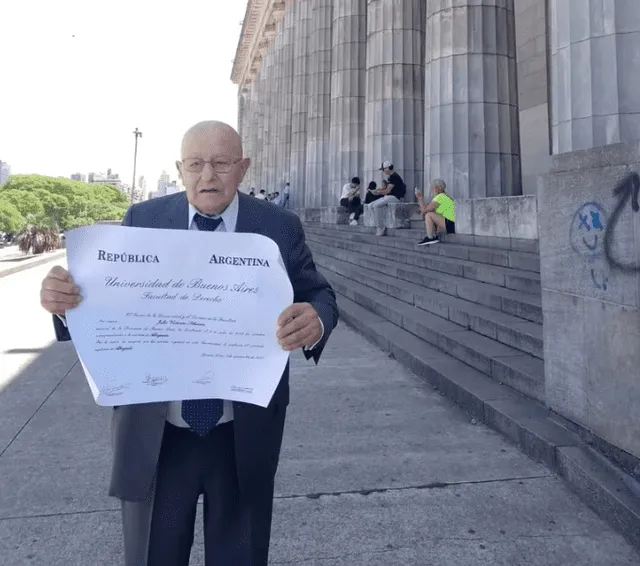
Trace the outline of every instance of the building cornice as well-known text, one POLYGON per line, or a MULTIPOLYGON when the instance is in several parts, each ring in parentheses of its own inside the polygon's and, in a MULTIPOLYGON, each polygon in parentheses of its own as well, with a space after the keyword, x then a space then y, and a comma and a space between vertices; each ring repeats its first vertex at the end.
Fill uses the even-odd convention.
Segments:
POLYGON ((287 0, 248 0, 247 7, 237 48, 233 66, 231 78, 234 84, 243 85, 251 80, 258 70, 261 58, 266 54, 266 49, 275 35, 275 24, 284 16, 287 0))

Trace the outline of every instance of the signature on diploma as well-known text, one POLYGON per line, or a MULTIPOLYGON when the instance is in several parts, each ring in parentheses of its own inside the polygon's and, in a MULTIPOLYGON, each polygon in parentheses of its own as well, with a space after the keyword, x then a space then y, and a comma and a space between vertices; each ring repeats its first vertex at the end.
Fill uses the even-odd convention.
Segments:
POLYGON ((193 383, 196 383, 204 385, 212 382, 214 378, 214 373, 210 370, 204 373, 200 378, 193 381, 193 383))
POLYGON ((143 382, 145 385, 152 386, 158 386, 162 385, 167 382, 168 378, 165 376, 153 376, 147 373, 143 382))
POLYGON ((108 387, 103 390, 102 393, 107 396, 115 396, 122 395, 129 386, 129 384, 124 384, 118 385, 108 387))

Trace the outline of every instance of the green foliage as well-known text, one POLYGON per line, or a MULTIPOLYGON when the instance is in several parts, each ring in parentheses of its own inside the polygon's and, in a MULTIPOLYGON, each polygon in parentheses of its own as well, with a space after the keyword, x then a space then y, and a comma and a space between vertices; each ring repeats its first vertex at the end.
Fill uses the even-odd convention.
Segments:
POLYGON ((17 207, 11 203, 7 201, 0 200, 0 232, 11 233, 15 233, 22 229, 25 223, 24 218, 17 207))
MULTIPOLYGON (((0 212, 9 206, 17 209, 22 219, 22 225, 44 226, 63 230, 94 223, 100 220, 118 220, 122 218, 128 206, 128 198, 113 185, 89 184, 62 178, 55 178, 36 175, 13 175, 0 189, 0 212)), ((4 214, 14 214, 14 210, 9 208, 12 212, 4 214)), ((0 213, 0 219, 4 216, 0 213)))

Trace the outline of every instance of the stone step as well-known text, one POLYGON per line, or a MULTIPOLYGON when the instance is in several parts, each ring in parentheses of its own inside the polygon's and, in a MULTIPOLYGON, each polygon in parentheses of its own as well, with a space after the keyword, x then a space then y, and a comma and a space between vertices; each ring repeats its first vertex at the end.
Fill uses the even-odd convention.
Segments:
MULTIPOLYGON (((403 330, 436 347, 456 359, 532 398, 542 399, 544 392, 544 365, 542 360, 527 353, 461 325, 384 294, 378 290, 361 284, 356 281, 332 272, 323 272, 336 292, 403 330)), ((538 349, 541 358, 542 341, 518 329, 511 328, 511 337, 516 336, 519 344, 538 349)), ((531 323, 526 323, 534 327, 540 327, 531 323)))
MULTIPOLYGON (((362 271, 356 281, 366 285, 372 284, 374 289, 379 293, 383 284, 392 285, 391 291, 394 299, 413 306, 417 306, 439 317, 471 329, 480 334, 497 340, 540 358, 543 358, 543 340, 541 324, 532 322, 502 311, 415 285, 409 281, 404 289, 409 292, 395 295, 397 282, 385 280, 386 275, 381 278, 376 278, 362 271)), ((349 270, 334 263, 331 268, 345 277, 349 270)), ((320 253, 317 265, 326 264, 325 253, 320 253)))
MULTIPOLYGON (((384 247, 369 243, 338 239, 312 233, 306 236, 310 244, 327 247, 338 257, 349 261, 348 257, 357 254, 364 254, 378 261, 405 264, 407 270, 427 270, 431 273, 438 272, 521 291, 533 294, 540 295, 540 274, 532 271, 528 271, 459 259, 438 254, 424 253, 422 248, 415 249, 410 251, 384 247)), ((427 248, 439 247, 438 243, 427 248)), ((410 279, 415 281, 415 275, 410 279)))
POLYGON ((422 247, 415 245, 423 236, 412 239, 401 237, 378 237, 368 233, 339 231, 315 226, 308 226, 304 229, 308 237, 317 236, 330 238, 334 241, 353 242, 368 244, 379 250, 379 257, 395 257, 397 250, 404 250, 418 252, 423 255, 441 256, 445 258, 453 258, 473 262, 540 273, 540 263, 539 254, 451 243, 446 238, 441 244, 422 247))
MULTIPOLYGON (((444 273, 410 266, 366 255, 361 253, 351 252, 309 241, 309 245, 318 263, 329 269, 362 282, 373 281, 384 292, 414 305, 417 297, 423 297, 425 290, 439 291, 438 299, 444 300, 440 295, 455 297, 494 309, 534 323, 542 324, 542 314, 541 299, 539 295, 531 294, 444 273)), ((433 296, 429 301, 435 301, 433 296)))
MULTIPOLYGON (((447 243, 514 251, 539 254, 539 245, 538 240, 534 240, 471 235, 467 234, 448 234, 442 237, 447 243)), ((352 226, 345 224, 328 224, 317 222, 304 222, 305 229, 309 227, 321 228, 349 234, 375 234, 375 228, 360 225, 352 226)), ((426 234, 424 228, 388 229, 386 237, 378 239, 393 238, 407 239, 418 241, 426 234)))
MULTIPOLYGON (((442 293, 420 287, 412 289, 410 283, 401 295, 395 295, 396 285, 392 287, 390 295, 385 292, 384 281, 370 277, 363 271, 351 270, 335 262, 326 262, 324 256, 318 254, 316 262, 326 276, 337 280, 342 286, 345 281, 351 281, 351 289, 366 297, 371 293, 374 299, 383 298, 384 302, 376 308, 388 314, 388 308, 392 306, 400 317, 405 312, 416 312, 416 306, 421 317, 432 315, 491 339, 541 359, 543 355, 542 325, 527 321, 507 313, 442 293)), ((374 310, 374 303, 365 298, 363 305, 374 310)), ((392 312, 385 317, 401 326, 392 312)), ((342 293, 354 300, 346 291, 342 293)))
MULTIPOLYGON (((509 328, 515 328, 531 335, 532 339, 542 340, 541 324, 527 320, 512 313, 512 304, 508 302, 508 310, 503 310, 470 300, 466 297, 460 297, 405 281, 363 268, 323 254, 318 253, 314 255, 317 264, 323 268, 363 284, 385 294, 389 295, 406 303, 456 323, 475 330, 479 333, 497 339, 498 335, 498 323, 503 323, 499 332, 507 332, 509 328)), ((493 288, 500 294, 500 288, 493 288)))
MULTIPOLYGON (((530 398, 540 400, 543 394, 544 382, 543 363, 539 360, 516 351, 492 340, 476 335, 469 341, 472 332, 459 327, 445 330, 441 323, 438 331, 443 338, 441 343, 434 344, 432 339, 426 340, 357 301, 360 296, 356 293, 356 300, 342 293, 343 286, 339 280, 339 276, 329 275, 337 295, 341 318, 386 350, 392 353, 409 367, 413 368, 413 362, 404 357, 397 354, 398 348, 410 346, 413 351, 422 358, 436 358, 441 368, 452 372, 476 375, 484 379, 491 378, 493 383, 509 386, 511 390, 520 392, 530 398), (478 348, 486 348, 485 352, 472 353, 478 348)), ((425 329, 430 326, 432 318, 417 319, 414 315, 412 324, 421 324, 425 329)))
POLYGON ((361 333, 424 380, 434 389, 467 412, 471 416, 513 441, 525 454, 543 463, 565 480, 572 490, 596 512, 603 517, 640 549, 640 486, 637 481, 587 445, 578 433, 572 430, 566 421, 540 403, 527 398, 505 385, 501 385, 474 369, 369 311, 346 297, 338 294, 338 305, 341 319, 361 333))

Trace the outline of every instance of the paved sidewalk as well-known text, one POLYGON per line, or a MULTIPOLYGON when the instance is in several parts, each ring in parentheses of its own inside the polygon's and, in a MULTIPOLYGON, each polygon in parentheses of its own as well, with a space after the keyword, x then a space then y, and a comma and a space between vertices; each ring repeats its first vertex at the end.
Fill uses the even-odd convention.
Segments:
POLYGON ((11 246, 0 249, 0 278, 8 276, 35 267, 55 261, 62 261, 66 255, 66 250, 62 249, 35 255, 26 255, 19 251, 17 246, 11 246))
MULTIPOLYGON (((271 564, 315 566, 565 566, 640 566, 640 555, 574 496, 543 466, 531 461, 496 433, 483 426, 470 424, 468 417, 348 327, 341 326, 335 331, 318 368, 295 355, 292 364, 292 398, 277 486, 271 564)), ((0 563, 4 566, 114 566, 122 563, 118 505, 105 495, 110 463, 108 412, 95 406, 70 344, 51 344, 50 318, 37 305, 38 284, 50 266, 46 265, 0 279, 0 303, 5 321, 0 332, 0 563)), ((192 565, 203 565, 201 529, 197 532, 192 565)))

